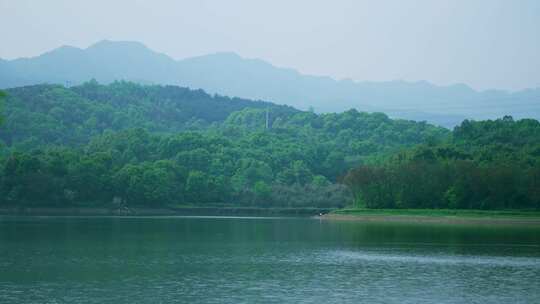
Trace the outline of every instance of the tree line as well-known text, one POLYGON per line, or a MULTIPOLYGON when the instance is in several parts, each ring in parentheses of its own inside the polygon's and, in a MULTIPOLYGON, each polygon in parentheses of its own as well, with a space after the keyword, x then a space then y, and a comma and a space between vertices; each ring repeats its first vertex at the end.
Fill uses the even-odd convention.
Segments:
POLYGON ((338 180, 351 168, 360 164, 375 163, 401 149, 423 143, 437 143, 445 140, 449 134, 448 130, 420 122, 394 120, 381 113, 366 113, 353 110, 341 113, 317 114, 261 101, 253 101, 207 94, 202 91, 170 86, 148 86, 125 82, 102 85, 93 81, 70 88, 56 85, 42 85, 8 89, 4 110, 5 123, 0 129, 0 138, 3 142, 0 155, 0 204, 7 206, 160 206, 176 204, 210 205, 289 206, 339 207, 350 204, 351 191, 338 180))
POLYGON ((425 144, 394 154, 379 164, 363 165, 349 171, 342 181, 351 188, 356 207, 379 208, 437 208, 460 209, 540 209, 540 123, 532 119, 514 120, 508 116, 501 119, 477 122, 466 120, 460 126, 456 127, 447 141, 436 144, 425 144))

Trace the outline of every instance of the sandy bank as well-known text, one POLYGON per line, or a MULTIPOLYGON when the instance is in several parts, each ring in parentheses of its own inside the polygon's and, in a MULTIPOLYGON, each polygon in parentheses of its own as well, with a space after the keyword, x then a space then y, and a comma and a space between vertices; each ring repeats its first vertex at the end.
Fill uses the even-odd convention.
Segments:
POLYGON ((502 225, 529 225, 540 226, 540 217, 500 216, 441 216, 419 215, 408 215, 364 214, 353 215, 349 214, 338 214, 330 213, 320 217, 321 219, 330 220, 356 221, 369 222, 391 222, 412 223, 457 224, 467 224, 502 225))

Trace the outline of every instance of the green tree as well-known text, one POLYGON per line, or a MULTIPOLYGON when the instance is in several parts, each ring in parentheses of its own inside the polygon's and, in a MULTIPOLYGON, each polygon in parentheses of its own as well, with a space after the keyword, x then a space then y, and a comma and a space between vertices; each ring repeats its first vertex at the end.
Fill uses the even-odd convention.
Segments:
POLYGON ((256 182, 253 188, 253 191, 255 195, 255 202, 259 203, 261 205, 267 204, 268 205, 271 198, 271 189, 266 183, 262 181, 257 181, 259 182, 256 182))
POLYGON ((3 118, 4 120, 2 113, 3 108, 3 104, 4 100, 7 95, 4 91, 0 90, 0 125, 4 124, 3 123, 3 118))

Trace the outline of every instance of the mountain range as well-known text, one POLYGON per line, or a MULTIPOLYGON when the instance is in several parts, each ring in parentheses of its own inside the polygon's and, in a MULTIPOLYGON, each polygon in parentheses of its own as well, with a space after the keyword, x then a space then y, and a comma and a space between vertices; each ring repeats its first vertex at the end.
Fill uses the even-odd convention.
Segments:
POLYGON ((67 85, 75 85, 94 79, 101 83, 110 83, 116 80, 127 80, 147 84, 172 84, 203 90, 215 94, 270 101, 295 107, 304 110, 313 109, 317 112, 338 112, 354 108, 360 111, 387 113, 391 117, 425 121, 447 127, 453 127, 464 119, 488 119, 511 115, 517 118, 531 118, 540 119, 540 87, 513 92, 498 90, 477 91, 463 84, 439 86, 424 81, 416 82, 395 81, 383 82, 360 82, 349 80, 338 80, 328 77, 305 75, 291 69, 281 68, 259 59, 246 59, 234 53, 219 53, 178 60, 152 50, 137 42, 103 40, 85 49, 68 46, 63 46, 36 57, 10 60, 0 60, 0 88, 9 88, 42 83, 55 83, 67 85))

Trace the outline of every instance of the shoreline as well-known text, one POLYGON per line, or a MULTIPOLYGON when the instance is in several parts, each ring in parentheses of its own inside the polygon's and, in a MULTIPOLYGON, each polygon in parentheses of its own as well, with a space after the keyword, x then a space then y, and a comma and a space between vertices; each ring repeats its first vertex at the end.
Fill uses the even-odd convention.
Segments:
POLYGON ((373 222, 425 224, 485 225, 540 226, 540 212, 506 211, 456 210, 407 209, 403 210, 393 209, 347 209, 313 208, 308 207, 302 208, 295 208, 232 207, 207 207, 178 206, 174 207, 150 208, 127 208, 69 207, 65 208, 51 207, 5 208, 0 208, 0 216, 259 216, 263 217, 270 216, 294 216, 309 217, 331 221, 373 222))
POLYGON ((183 206, 181 207, 143 208, 119 208, 75 207, 60 208, 58 207, 37 207, 15 208, 0 208, 0 215, 21 216, 176 216, 174 215, 183 216, 304 216, 308 217, 331 212, 335 209, 310 207, 302 208, 287 208, 240 207, 201 207, 183 206))

